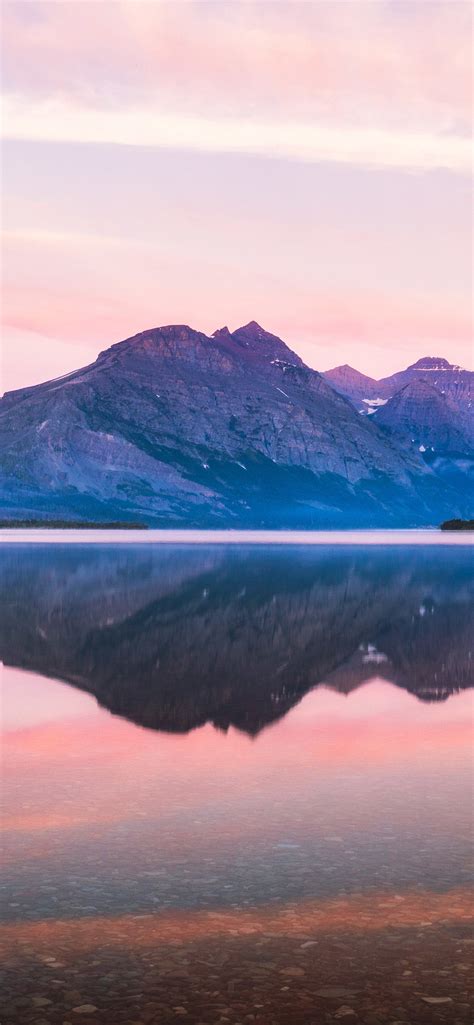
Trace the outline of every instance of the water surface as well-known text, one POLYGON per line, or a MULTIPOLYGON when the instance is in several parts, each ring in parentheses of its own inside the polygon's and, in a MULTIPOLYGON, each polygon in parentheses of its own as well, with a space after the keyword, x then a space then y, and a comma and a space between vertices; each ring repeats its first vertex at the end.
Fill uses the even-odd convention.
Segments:
POLYGON ((189 1022, 305 1023, 470 1022, 468 980, 473 938, 470 921, 469 860, 472 831, 472 563, 468 546, 343 547, 47 545, 8 546, 0 550, 0 656, 4 662, 3 739, 4 886, 2 906, 7 957, 5 1022, 167 1023, 181 1018, 189 1022))
POLYGON ((474 531, 441 531, 435 527, 424 529, 381 529, 321 531, 303 530, 251 530, 151 529, 147 530, 65 529, 20 528, 0 530, 0 543, 25 544, 106 544, 194 544, 281 545, 342 546, 365 545, 401 545, 472 546, 474 531))

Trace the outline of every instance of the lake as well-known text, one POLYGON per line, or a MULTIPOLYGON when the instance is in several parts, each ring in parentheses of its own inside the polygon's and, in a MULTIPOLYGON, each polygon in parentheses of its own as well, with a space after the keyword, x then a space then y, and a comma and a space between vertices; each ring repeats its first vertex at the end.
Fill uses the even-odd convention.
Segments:
POLYGON ((399 532, 405 538, 356 534, 334 544, 257 537, 224 545, 218 537, 166 544, 161 537, 107 538, 11 532, 0 550, 0 657, 3 662, 3 844, 2 935, 5 959, 5 1025, 164 1025, 181 1020, 192 1025, 317 1025, 340 1021, 368 1025, 471 1022, 468 981, 474 940, 471 915, 473 551, 466 536, 399 532))

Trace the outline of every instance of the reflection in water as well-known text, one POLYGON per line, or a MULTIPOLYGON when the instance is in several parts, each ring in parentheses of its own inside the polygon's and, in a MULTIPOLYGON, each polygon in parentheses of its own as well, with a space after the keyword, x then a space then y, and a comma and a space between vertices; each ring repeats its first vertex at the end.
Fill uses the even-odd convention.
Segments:
POLYGON ((231 724, 253 735, 286 713, 310 688, 324 682, 347 694, 364 681, 380 675, 425 700, 440 700, 472 683, 472 578, 468 549, 348 550, 191 548, 173 549, 67 548, 2 551, 1 556, 3 611, 0 636, 0 653, 4 662, 68 681, 95 694, 102 705, 140 724, 163 730, 186 731, 209 721, 226 730, 231 724))
POLYGON ((279 549, 61 547, 17 549, 0 550, 1 601, 0 656, 6 665, 3 751, 5 854, 3 929, 7 959, 7 1025, 84 1021, 88 1025, 166 1025, 181 1018, 191 1024, 324 1025, 342 1020, 363 1025, 469 1023, 468 975, 472 948, 468 896, 472 812, 471 697, 472 592, 467 550, 279 549))

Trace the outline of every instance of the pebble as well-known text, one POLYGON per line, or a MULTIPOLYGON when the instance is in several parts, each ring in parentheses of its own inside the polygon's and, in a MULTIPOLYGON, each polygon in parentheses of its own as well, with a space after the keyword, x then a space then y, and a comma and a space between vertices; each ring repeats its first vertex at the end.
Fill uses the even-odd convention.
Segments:
MULTIPOLYGON (((217 929, 208 936, 178 938, 178 928, 163 936, 144 924, 137 949, 132 947, 124 927, 117 927, 117 943, 106 944, 100 930, 90 923, 77 923, 77 931, 90 930, 90 949, 77 949, 66 931, 37 937, 35 949, 27 956, 8 951, 5 1025, 47 1025, 80 1025, 171 1025, 179 1022, 206 1025, 326 1025, 440 1025, 470 1025, 467 987, 468 947, 459 952, 459 937, 444 927, 431 932, 422 946, 413 931, 401 934, 400 945, 384 944, 385 934, 368 929, 327 931, 309 918, 296 917, 297 927, 290 922, 288 933, 267 929, 250 934, 217 929), (55 987, 50 966, 61 959, 67 969, 55 969, 62 982, 55 987), (319 935, 318 951, 302 950, 302 946, 315 943, 311 935, 319 935), (449 966, 449 979, 441 979, 439 974, 449 966), (426 994, 426 989, 441 989, 441 995, 426 994), (49 1006, 32 1003, 51 999, 49 1006)), ((170 928, 164 915, 164 930, 170 928)))
POLYGON ((422 996, 421 999, 426 1003, 432 1005, 444 1004, 452 1002, 452 998, 448 996, 440 997, 428 997, 422 996))

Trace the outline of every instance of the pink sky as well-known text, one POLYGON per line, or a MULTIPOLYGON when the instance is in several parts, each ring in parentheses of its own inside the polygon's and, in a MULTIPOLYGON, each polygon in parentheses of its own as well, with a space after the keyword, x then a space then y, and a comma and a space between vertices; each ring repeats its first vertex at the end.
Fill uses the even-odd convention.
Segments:
POLYGON ((35 383, 89 362, 106 346, 148 327, 183 321, 209 334, 225 322, 232 329, 253 318, 282 337, 318 370, 346 361, 379 377, 431 353, 471 366, 472 307, 470 189, 471 96, 470 5, 457 1, 353 0, 349 3, 249 2, 216 3, 104 2, 24 3, 3 4, 4 169, 3 174, 3 390, 35 383))

